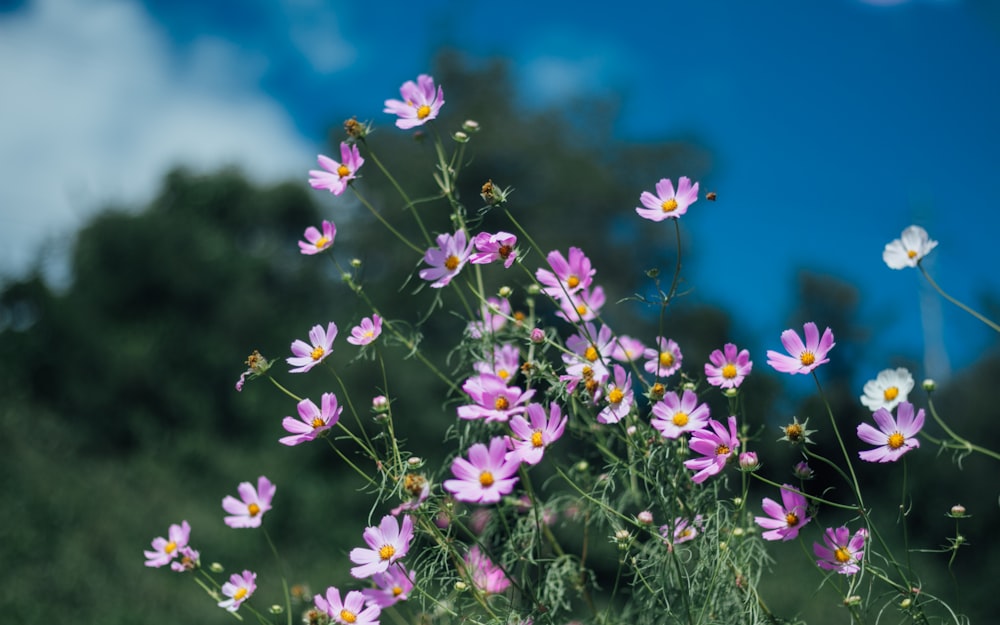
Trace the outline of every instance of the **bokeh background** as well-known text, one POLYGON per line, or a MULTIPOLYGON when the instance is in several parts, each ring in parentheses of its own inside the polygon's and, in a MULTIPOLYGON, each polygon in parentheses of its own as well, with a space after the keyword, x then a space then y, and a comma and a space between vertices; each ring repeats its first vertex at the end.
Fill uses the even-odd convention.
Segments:
MULTIPOLYGON (((309 190, 305 172, 340 140, 343 119, 373 120, 386 162, 416 188, 427 187, 426 152, 380 111, 402 82, 430 71, 446 89, 445 130, 472 116, 483 125, 465 181, 469 199, 487 178, 515 187, 514 205, 548 250, 578 245, 591 255, 611 301, 648 288, 645 269, 670 266, 675 247, 666 230, 635 218, 638 195, 662 177, 690 176, 719 195, 716 202, 699 201, 684 218, 684 290, 668 321, 695 375, 709 351, 732 339, 754 353, 757 415, 762 426, 775 427, 795 414, 821 416, 807 383, 768 376, 764 355, 784 329, 810 318, 835 329, 838 356, 825 373, 837 414, 852 426, 865 416, 857 404, 862 384, 883 368, 901 365, 939 382, 941 404, 961 433, 985 445, 1000 445, 992 386, 1000 373, 996 335, 928 290, 915 271, 890 271, 881 261, 882 246, 916 222, 941 243, 925 263, 946 291, 995 318, 1000 310, 1000 277, 991 261, 1000 213, 993 209, 1000 139, 1000 7, 988 0, 693 2, 387 2, 132 0, 2 0, 0 4, 0 414, 0 466, 8 502, 0 510, 0 610, 21 622, 55 621, 71 611, 82 622, 227 622, 187 579, 142 567, 141 550, 181 517, 196 525, 199 542, 244 566, 271 560, 266 545, 222 527, 217 502, 242 481, 267 472, 286 499, 271 520, 302 580, 320 588, 337 581, 367 511, 366 500, 337 461, 312 451, 277 449, 280 418, 295 408, 264 387, 239 395, 231 388, 251 348, 278 359, 311 325, 334 319, 345 329, 366 312, 345 296, 326 266, 304 261, 294 245, 305 226, 332 217, 339 225, 338 255, 363 259, 368 278, 397 310, 426 308, 429 300, 397 289, 416 261, 385 254, 380 232, 354 203, 309 190)), ((989 570, 990 528, 997 520, 996 464, 971 457, 959 468, 944 454, 935 468, 911 467, 910 492, 931 513, 916 523, 914 543, 938 548, 951 528, 943 513, 960 500, 975 514, 965 531, 976 548, 957 557, 966 579, 989 570)), ((423 382, 416 370, 400 375, 414 446, 433 448, 449 416, 442 388, 423 382)), ((800 552, 780 552, 774 585, 783 613, 817 622, 844 622, 818 580, 791 597, 784 581, 809 569, 800 552)), ((638 336, 654 319, 642 306, 622 304, 609 315, 638 336)), ((988 589, 971 589, 961 605, 972 614, 996 604, 988 589)), ((343 359, 361 398, 371 393, 365 370, 343 359)), ((924 553, 932 580, 948 580, 947 559, 924 553)), ((874 471, 872 486, 897 503, 900 488, 874 471)), ((375 200, 395 201, 370 174, 360 184, 375 200)), ((451 330, 427 326, 427 350, 447 353, 434 339, 451 330)), ((314 380, 300 390, 328 390, 314 380)))

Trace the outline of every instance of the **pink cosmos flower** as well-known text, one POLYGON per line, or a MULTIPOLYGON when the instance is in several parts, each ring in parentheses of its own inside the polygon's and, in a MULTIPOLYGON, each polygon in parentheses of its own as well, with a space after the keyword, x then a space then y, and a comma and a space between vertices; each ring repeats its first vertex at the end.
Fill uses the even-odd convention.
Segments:
POLYGON ((490 297, 480 307, 481 320, 473 321, 469 323, 466 330, 471 338, 480 339, 485 335, 494 334, 503 328, 512 314, 510 300, 490 297))
POLYGON ((517 347, 507 343, 500 345, 494 345, 492 358, 488 361, 479 361, 474 364, 474 369, 481 374, 491 374, 497 376, 506 383, 510 384, 515 378, 520 366, 520 353, 517 347))
POLYGON ((784 330, 781 335, 781 341, 789 355, 781 354, 772 350, 767 350, 768 364, 778 371, 791 374, 805 374, 809 373, 819 366, 829 361, 827 354, 835 344, 833 334, 830 328, 826 328, 821 338, 815 322, 808 322, 804 324, 805 344, 793 329, 784 330))
POLYGON ((389 512, 394 516, 397 516, 404 511, 417 509, 428 499, 430 488, 430 482, 423 474, 408 473, 404 476, 403 483, 403 497, 407 499, 401 504, 389 512))
POLYGON ((369 527, 364 530, 363 537, 369 548, 353 548, 348 556, 353 563, 359 565, 351 569, 351 575, 357 578, 367 578, 376 573, 383 573, 394 563, 406 555, 413 539, 413 521, 409 515, 404 515, 401 527, 395 516, 385 514, 378 527, 369 527))
POLYGON ((938 241, 930 240, 927 232, 920 226, 912 225, 903 231, 901 238, 886 244, 883 253, 883 260, 889 268, 898 270, 910 267, 916 267, 920 261, 924 257, 938 245, 938 241))
POLYGON ((462 388, 475 403, 458 407, 457 412, 459 418, 468 420, 475 419, 483 419, 488 422, 506 422, 513 416, 521 414, 525 411, 527 403, 535 393, 534 388, 523 392, 517 386, 508 386, 504 380, 498 376, 490 373, 483 373, 467 379, 462 388))
POLYGON ((510 233, 501 231, 494 234, 484 232, 478 233, 473 240, 474 245, 478 252, 471 255, 469 261, 474 264, 487 264, 502 259, 505 268, 509 268, 516 259, 517 253, 515 247, 518 238, 510 233))
POLYGON ((292 357, 286 358, 286 362, 294 367, 290 371, 291 373, 306 372, 324 360, 331 352, 333 343, 338 331, 336 324, 331 321, 328 325, 326 331, 319 325, 314 326, 309 333, 309 343, 297 339, 291 345, 292 357))
POLYGON ((396 126, 402 129, 408 129, 422 125, 431 120, 435 119, 444 103, 443 90, 439 85, 435 92, 435 85, 432 76, 422 74, 417 77, 417 82, 407 81, 401 86, 400 92, 402 100, 390 99, 386 100, 384 112, 397 115, 396 126))
POLYGON ((664 525, 659 528, 660 534, 668 544, 673 545, 681 544, 695 538, 698 534, 704 523, 702 515, 699 514, 694 517, 693 521, 680 517, 675 518, 673 525, 664 525))
POLYGON ((180 555, 178 560, 171 562, 171 570, 179 573, 193 570, 200 565, 200 553, 196 550, 189 546, 185 546, 178 549, 180 555))
POLYGON ((622 366, 616 364, 612 367, 614 372, 613 381, 608 383, 605 398, 608 405, 598 414, 597 419, 598 423, 608 424, 617 423, 627 416, 634 404, 634 394, 631 377, 622 366))
POLYGON ((660 180, 655 186, 656 196, 645 190, 640 196, 640 201, 644 207, 637 207, 636 212, 643 218, 658 222, 668 218, 677 218, 685 214, 689 206, 698 199, 699 183, 691 184, 691 180, 687 177, 681 176, 679 180, 676 194, 672 181, 665 178, 660 180))
POLYGON ((271 503, 277 488, 264 476, 259 476, 257 489, 249 482, 243 482, 238 485, 239 500, 232 496, 226 496, 222 502, 222 508, 231 515, 224 518, 224 523, 233 528, 255 528, 261 525, 263 515, 272 508, 271 503))
POLYGON ((342 161, 339 163, 324 155, 318 155, 318 161, 323 170, 310 170, 310 185, 316 189, 326 189, 335 195, 340 195, 345 191, 350 181, 356 178, 357 172, 365 161, 360 155, 358 146, 342 142, 340 148, 342 161))
POLYGON ((481 443, 472 444, 468 453, 469 459, 458 457, 453 460, 451 470, 456 479, 446 480, 443 484, 444 489, 452 494, 456 500, 471 503, 481 503, 485 504, 496 503, 503 496, 511 493, 519 478, 516 475, 519 465, 517 461, 506 461, 506 440, 502 437, 496 437, 491 440, 489 447, 481 443))
POLYGON ((413 588, 414 571, 408 571, 399 564, 391 566, 384 572, 373 574, 372 580, 376 587, 363 589, 361 591, 367 603, 376 605, 383 609, 408 599, 408 594, 413 588))
POLYGON ((558 299, 560 310, 556 312, 557 316, 571 323, 577 323, 590 321, 598 317, 603 306, 606 302, 606 297, 603 288, 597 284, 592 287, 587 287, 579 290, 569 295, 558 299))
POLYGON ((460 271, 468 259, 471 249, 471 243, 467 241, 467 236, 464 230, 457 230, 454 235, 444 233, 439 235, 436 239, 438 247, 428 249, 425 254, 424 260, 430 267, 419 271, 420 278, 431 282, 431 288, 441 288, 447 285, 460 271))
POLYGON ((301 253, 307 255, 314 255, 326 250, 332 246, 336 235, 336 225, 329 221, 323 220, 321 225, 322 232, 313 226, 307 227, 304 233, 304 237, 307 241, 298 241, 301 253))
POLYGON ((153 549, 144 551, 146 559, 145 566, 159 568, 169 563, 181 554, 180 550, 187 546, 190 534, 190 524, 185 520, 179 524, 171 524, 168 529, 168 538, 158 537, 153 539, 151 545, 153 549))
POLYGON ((738 388, 747 375, 751 372, 753 364, 749 357, 749 352, 745 349, 738 351, 737 346, 731 343, 727 343, 722 350, 715 349, 709 356, 710 362, 704 365, 705 374, 709 383, 714 386, 725 389, 730 388, 738 388))
POLYGON ((859 452, 859 458, 869 462, 895 462, 905 453, 920 446, 919 440, 915 438, 924 425, 925 414, 923 409, 918 410, 915 415, 913 404, 904 401, 899 403, 895 420, 890 411, 881 407, 872 414, 879 430, 864 422, 857 427, 857 435, 864 442, 880 446, 874 449, 859 452))
POLYGON ((804 495, 794 490, 792 486, 785 484, 781 487, 782 505, 769 498, 764 498, 762 502, 762 509, 769 516, 757 516, 753 521, 766 530, 762 535, 763 539, 773 541, 779 540, 787 541, 795 538, 802 527, 811 520, 807 510, 807 501, 804 495))
POLYGON ((231 612, 236 612, 244 601, 248 599, 256 589, 255 579, 257 574, 248 570, 244 570, 241 574, 232 574, 229 580, 222 585, 221 590, 222 594, 229 598, 219 602, 217 605, 231 612))
POLYGON ((708 424, 712 430, 698 430, 693 432, 689 445, 690 449, 704 456, 685 461, 684 466, 689 469, 697 472, 691 478, 696 483, 701 483, 709 477, 721 472, 729 460, 733 457, 740 445, 737 432, 735 415, 728 418, 728 430, 719 422, 713 419, 709 420, 708 424))
POLYGON ((589 287, 596 272, 592 267, 590 261, 580 248, 570 247, 568 257, 568 261, 559 251, 551 251, 546 258, 551 270, 540 268, 536 271, 536 278, 543 286, 543 291, 551 297, 558 299, 563 298, 580 290, 589 287))
POLYGON ((644 355, 646 349, 642 342, 627 335, 620 335, 614 343, 611 354, 612 358, 621 362, 632 362, 644 355))
POLYGON ((814 553, 819 559, 816 564, 821 568, 845 575, 852 575, 860 571, 860 565, 863 559, 864 547, 868 534, 866 528, 861 528, 851 536, 848 528, 843 526, 836 528, 827 528, 824 533, 824 544, 814 543, 813 548, 814 553))
MULTIPOLYGON (((610 327, 602 324, 599 331, 593 323, 587 322, 578 333, 567 338, 566 345, 573 354, 563 354, 562 358, 568 375, 573 377, 580 376, 584 368, 589 367, 592 371, 591 377, 599 384, 603 384, 609 377, 609 363, 614 347, 615 338, 610 327)), ((567 389, 572 392, 573 388, 567 389)))
POLYGON ((375 341, 380 335, 382 331, 382 319, 378 314, 373 314, 370 318, 366 317, 360 323, 351 330, 351 336, 346 339, 348 343, 359 346, 367 345, 375 341))
POLYGON ((473 584, 482 592, 486 594, 495 594, 503 592, 510 586, 510 582, 503 570, 499 567, 489 558, 481 552, 478 546, 473 546, 467 554, 464 562, 467 573, 471 576, 473 584))
POLYGON ((314 596, 314 604, 317 609, 330 617, 332 621, 340 625, 378 625, 378 620, 381 610, 379 605, 369 602, 366 607, 365 595, 360 591, 348 591, 342 601, 339 589, 332 586, 327 589, 325 597, 319 594, 314 596))
POLYGON ((321 398, 322 409, 318 408, 310 399, 304 399, 297 404, 297 410, 300 418, 296 419, 287 415, 282 422, 282 427, 293 435, 280 438, 279 442, 288 446, 294 446, 314 440, 323 432, 329 429, 338 422, 343 409, 339 404, 334 393, 324 393, 321 398))
POLYGON ((681 366, 683 358, 681 351, 677 343, 671 339, 659 336, 655 338, 659 349, 647 348, 643 355, 647 360, 644 365, 645 371, 660 377, 668 377, 677 371, 681 366))
POLYGON ((707 404, 699 404, 697 394, 690 390, 684 390, 682 397, 673 391, 666 393, 661 401, 655 403, 652 408, 651 424, 664 438, 675 439, 684 433, 698 431, 708 426, 710 409, 707 404))
POLYGON ((510 427, 514 436, 506 438, 506 442, 511 451, 507 452, 505 458, 507 462, 519 463, 523 462, 530 465, 534 465, 541 461, 546 448, 563 434, 568 418, 562 415, 560 406, 555 403, 550 403, 548 419, 542 405, 536 403, 528 404, 526 413, 530 422, 522 416, 515 416, 510 422, 510 427))

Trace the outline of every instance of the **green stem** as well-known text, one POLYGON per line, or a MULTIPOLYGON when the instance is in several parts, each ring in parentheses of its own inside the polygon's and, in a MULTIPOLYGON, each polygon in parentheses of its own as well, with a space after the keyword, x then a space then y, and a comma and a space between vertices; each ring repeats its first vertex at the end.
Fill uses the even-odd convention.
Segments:
POLYGON ((930 285, 943 297, 947 300, 972 316, 985 324, 995 331, 1000 333, 1000 325, 994 322, 982 315, 948 294, 936 283, 918 260, 917 266, 930 285))
POLYGON ((268 532, 261 528, 274 556, 279 569, 281 573, 283 592, 285 600, 285 610, 287 617, 287 625, 292 625, 292 617, 290 595, 284 565, 272 540, 268 532))

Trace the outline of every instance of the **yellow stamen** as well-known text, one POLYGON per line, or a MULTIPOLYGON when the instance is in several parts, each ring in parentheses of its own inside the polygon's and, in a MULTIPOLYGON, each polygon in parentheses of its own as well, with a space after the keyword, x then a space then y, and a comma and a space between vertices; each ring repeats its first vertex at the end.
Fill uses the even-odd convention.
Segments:
POLYGON ((807 366, 811 365, 816 361, 815 356, 812 351, 806 350, 801 353, 800 357, 800 361, 803 366, 807 366))
POLYGON ((325 425, 325 423, 322 418, 318 417, 314 417, 312 421, 312 426, 313 428, 317 428, 321 427, 325 425))
POLYGON ((800 424, 794 423, 785 427, 785 434, 788 439, 794 440, 800 438, 803 434, 803 430, 800 424))
MULTIPOLYGON (((678 411, 672 416, 672 421, 676 426, 681 427, 685 426, 688 422, 689 418, 688 414, 682 411, 678 411)), ((725 453, 728 453, 728 449, 727 449, 725 453)))
POLYGON ((668 368, 674 363, 674 355, 670 352, 661 352, 659 355, 659 363, 661 367, 668 368))
POLYGON ((535 430, 532 434, 530 439, 532 444, 534 448, 542 447, 544 446, 543 439, 543 435, 541 430, 535 430))
POLYGON ((495 409, 500 410, 505 410, 509 408, 509 402, 507 398, 502 396, 496 398, 494 403, 495 409))
POLYGON ((903 446, 905 442, 905 438, 902 434, 897 431, 892 433, 888 438, 887 444, 892 450, 898 449, 903 446))
POLYGON ((397 597, 403 593, 403 589, 399 586, 397 585, 392 588, 392 593, 394 597, 397 597))
POLYGON ((580 283, 580 278, 574 275, 570 275, 567 279, 567 286, 571 289, 576 288, 580 283))
POLYGON ((422 120, 426 118, 430 115, 431 111, 431 107, 425 104, 418 107, 417 112, 417 118, 422 120))
POLYGON ((586 348, 584 357, 591 362, 593 362, 597 360, 599 356, 599 351, 592 345, 586 348))
POLYGON ((673 198, 663 201, 661 205, 661 208, 664 213, 668 213, 673 211, 673 210, 677 209, 678 205, 677 201, 673 198))
POLYGON ((733 363, 728 363, 722 367, 722 376, 727 379, 732 379, 736 377, 738 372, 736 367, 733 363))
POLYGON ((232 597, 234 600, 238 601, 244 598, 248 593, 248 589, 244 587, 239 587, 234 593, 232 597))
POLYGON ((252 503, 247 506, 248 514, 252 517, 257 516, 260 512, 260 507, 257 503, 252 503))
POLYGON ((896 386, 892 386, 884 389, 884 397, 885 401, 892 401, 896 399, 899 394, 899 390, 896 386))
POLYGON ((794 512, 790 512, 786 514, 785 520, 788 527, 795 527, 799 522, 799 518, 794 512))
POLYGON ((340 611, 340 619, 346 623, 351 624, 355 623, 357 619, 357 615, 350 611, 345 608, 340 611))
POLYGON ((716 449, 716 455, 726 455, 730 454, 730 448, 724 444, 720 444, 716 449))
POLYGON ((479 481, 482 487, 490 487, 494 482, 494 477, 490 471, 482 471, 479 477, 479 481))
POLYGON ((613 404, 617 404, 621 402, 624 397, 624 393, 619 389, 614 387, 608 394, 608 401, 613 404))
POLYGON ((840 546, 834 550, 834 556, 837 561, 841 563, 847 563, 851 558, 849 551, 844 547, 840 546))
POLYGON ((907 254, 908 258, 912 259, 916 257, 918 253, 914 250, 908 250, 907 254))
POLYGON ((315 246, 317 248, 322 248, 326 246, 330 243, 330 239, 324 236, 322 237, 316 241, 315 246))
POLYGON ((343 178, 349 176, 351 172, 349 168, 345 165, 341 164, 337 169, 337 173, 340 178, 343 178))
POLYGON ((449 271, 454 271, 458 267, 460 263, 460 259, 453 255, 451 255, 446 258, 444 265, 449 271))
POLYGON ((169 541, 164 547, 164 551, 166 554, 170 554, 177 549, 177 544, 173 541, 169 541))
POLYGON ((395 553, 395 548, 391 545, 383 545, 379 550, 379 557, 384 561, 389 560, 395 553))
POLYGON ((503 380, 505 380, 510 376, 509 372, 505 369, 501 369, 496 372, 498 377, 499 377, 503 380))
POLYGON ((586 314, 587 310, 586 306, 582 304, 581 304, 576 307, 576 311, 581 317, 586 314))
POLYGON ((313 350, 310 355, 313 360, 318 361, 322 358, 325 353, 325 349, 321 346, 316 346, 313 350))

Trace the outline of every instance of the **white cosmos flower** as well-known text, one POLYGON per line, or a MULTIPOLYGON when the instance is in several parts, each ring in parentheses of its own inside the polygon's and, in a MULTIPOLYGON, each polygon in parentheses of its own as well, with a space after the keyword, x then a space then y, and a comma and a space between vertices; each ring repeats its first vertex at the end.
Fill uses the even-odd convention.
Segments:
POLYGON ((886 245, 883 252, 883 260, 890 269, 903 269, 907 267, 916 267, 919 261, 938 245, 938 241, 930 240, 926 231, 920 226, 912 225, 903 231, 900 239, 894 240, 886 245))
POLYGON ((900 367, 895 369, 887 369, 880 372, 875 379, 867 381, 863 388, 864 395, 860 397, 861 402, 873 412, 883 407, 891 412, 901 401, 907 401, 908 395, 914 386, 914 380, 908 369, 900 367))

